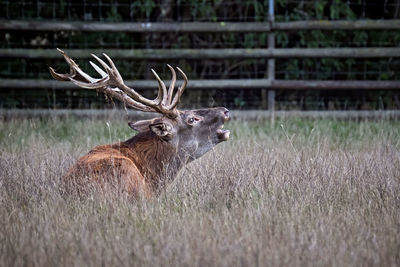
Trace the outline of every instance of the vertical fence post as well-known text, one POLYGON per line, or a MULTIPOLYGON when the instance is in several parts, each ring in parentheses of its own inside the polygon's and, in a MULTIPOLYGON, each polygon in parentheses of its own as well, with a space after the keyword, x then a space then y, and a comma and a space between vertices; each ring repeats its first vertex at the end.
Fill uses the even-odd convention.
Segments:
POLYGON ((267 90, 266 88, 262 88, 261 91, 261 109, 265 110, 266 109, 268 108, 267 90))
MULTIPOLYGON (((270 31, 268 34, 268 49, 271 50, 275 48, 275 35, 273 31, 272 30, 272 25, 274 22, 274 0, 269 0, 269 15, 268 20, 270 24, 270 31)), ((268 93, 268 110, 270 111, 271 115, 271 123, 274 124, 275 108, 275 91, 273 90, 269 90, 268 93)), ((273 58, 269 58, 268 61, 268 78, 270 85, 275 79, 275 59, 273 58)))

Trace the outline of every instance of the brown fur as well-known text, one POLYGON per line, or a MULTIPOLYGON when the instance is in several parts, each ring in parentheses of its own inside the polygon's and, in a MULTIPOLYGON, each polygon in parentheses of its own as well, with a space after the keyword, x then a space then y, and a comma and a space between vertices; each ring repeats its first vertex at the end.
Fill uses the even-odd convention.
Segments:
POLYGON ((110 184, 118 187, 127 192, 136 196, 143 194, 147 198, 152 196, 154 192, 157 192, 163 182, 163 179, 175 174, 179 170, 171 171, 177 167, 174 160, 175 156, 175 149, 168 143, 164 141, 151 132, 140 133, 131 139, 126 141, 111 145, 105 145, 96 147, 87 154, 80 158, 76 164, 72 167, 64 178, 67 184, 79 189, 85 186, 88 182, 95 181, 101 185, 110 184), (168 168, 168 164, 174 164, 173 168, 168 168))

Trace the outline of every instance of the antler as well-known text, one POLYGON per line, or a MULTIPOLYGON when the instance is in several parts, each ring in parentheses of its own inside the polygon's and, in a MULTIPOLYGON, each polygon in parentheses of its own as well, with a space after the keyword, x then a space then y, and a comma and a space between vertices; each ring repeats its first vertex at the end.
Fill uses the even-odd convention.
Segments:
POLYGON ((176 117, 178 114, 176 107, 180 100, 182 94, 187 85, 188 81, 187 77, 183 71, 177 67, 177 69, 184 79, 183 83, 174 95, 174 89, 176 81, 176 73, 173 67, 167 65, 171 71, 172 75, 172 79, 168 91, 164 83, 153 69, 151 70, 158 83, 159 90, 157 96, 154 100, 147 99, 139 94, 133 89, 127 86, 124 82, 119 72, 110 57, 108 57, 104 52, 103 55, 108 61, 109 65, 95 55, 91 54, 100 64, 106 72, 104 72, 101 68, 91 61, 88 61, 96 71, 100 74, 102 78, 98 79, 92 77, 80 69, 78 65, 62 50, 57 48, 71 68, 69 74, 58 74, 53 68, 49 67, 52 77, 58 80, 65 81, 70 81, 80 87, 88 89, 95 89, 102 92, 106 95, 117 99, 121 101, 132 108, 146 112, 157 112, 172 117, 176 117))

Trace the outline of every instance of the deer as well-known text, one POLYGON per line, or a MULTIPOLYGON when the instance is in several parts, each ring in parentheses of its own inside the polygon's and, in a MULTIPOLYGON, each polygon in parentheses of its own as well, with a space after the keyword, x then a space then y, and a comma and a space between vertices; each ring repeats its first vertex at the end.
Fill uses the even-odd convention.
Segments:
POLYGON ((63 178, 64 183, 78 192, 88 183, 101 185, 110 184, 135 197, 143 196, 147 199, 159 194, 160 189, 175 178, 180 170, 189 163, 210 151, 218 144, 229 139, 230 131, 224 129, 224 123, 230 119, 229 111, 226 107, 221 107, 187 110, 179 110, 177 106, 188 83, 188 79, 185 73, 178 67, 175 68, 183 78, 182 84, 175 90, 176 78, 176 71, 171 65, 167 64, 172 76, 170 84, 168 89, 155 71, 151 69, 153 75, 158 84, 158 93, 154 99, 145 98, 134 89, 126 85, 114 63, 108 55, 103 53, 104 58, 108 61, 108 64, 95 55, 91 54, 104 69, 89 60, 90 64, 102 78, 94 78, 85 72, 62 50, 57 48, 69 66, 70 72, 66 74, 57 73, 53 68, 49 67, 51 76, 55 79, 61 81, 68 81, 82 88, 96 90, 108 98, 120 100, 125 106, 139 111, 159 114, 153 118, 134 122, 128 122, 128 126, 138 133, 128 140, 113 144, 101 145, 92 149, 85 155, 78 159, 63 178))

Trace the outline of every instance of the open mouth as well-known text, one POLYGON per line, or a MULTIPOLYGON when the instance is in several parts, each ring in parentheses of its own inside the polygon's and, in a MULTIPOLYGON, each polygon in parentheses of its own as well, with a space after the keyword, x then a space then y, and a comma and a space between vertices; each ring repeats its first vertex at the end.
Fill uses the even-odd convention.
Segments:
POLYGON ((218 128, 216 132, 219 140, 222 141, 226 141, 228 140, 230 135, 230 131, 229 130, 225 130, 223 129, 224 125, 221 125, 220 128, 218 128))

